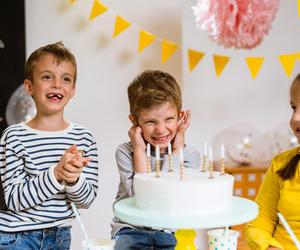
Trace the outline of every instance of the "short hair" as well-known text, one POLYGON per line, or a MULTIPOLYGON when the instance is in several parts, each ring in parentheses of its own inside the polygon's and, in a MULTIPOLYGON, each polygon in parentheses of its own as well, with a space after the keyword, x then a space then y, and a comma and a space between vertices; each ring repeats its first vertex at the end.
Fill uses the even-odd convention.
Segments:
POLYGON ((130 113, 136 118, 138 118, 139 112, 143 109, 148 109, 166 102, 170 102, 176 106, 178 113, 180 112, 182 106, 182 102, 181 91, 179 86, 175 78, 171 75, 169 73, 158 70, 145 70, 134 79, 130 84, 127 90, 130 108, 130 113))
POLYGON ((291 87, 295 84, 298 83, 300 83, 300 73, 297 75, 296 76, 292 82, 291 87))
POLYGON ((25 73, 25 78, 31 81, 33 81, 33 75, 35 63, 39 60, 42 56, 50 54, 54 56, 56 59, 58 63, 65 61, 70 62, 74 67, 75 71, 74 78, 74 82, 76 82, 77 74, 77 65, 75 57, 70 51, 71 50, 67 49, 61 41, 41 47, 36 50, 30 55, 25 64, 24 75, 25 73))

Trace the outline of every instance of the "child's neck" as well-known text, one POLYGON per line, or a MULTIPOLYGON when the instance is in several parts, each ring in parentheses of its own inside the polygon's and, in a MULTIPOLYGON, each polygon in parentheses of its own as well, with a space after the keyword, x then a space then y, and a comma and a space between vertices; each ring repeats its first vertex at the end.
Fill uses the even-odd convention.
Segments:
POLYGON ((58 131, 66 129, 69 125, 70 124, 66 121, 65 121, 63 117, 51 116, 44 117, 46 116, 40 116, 36 115, 33 119, 26 123, 26 125, 32 128, 37 130, 48 131, 58 131))

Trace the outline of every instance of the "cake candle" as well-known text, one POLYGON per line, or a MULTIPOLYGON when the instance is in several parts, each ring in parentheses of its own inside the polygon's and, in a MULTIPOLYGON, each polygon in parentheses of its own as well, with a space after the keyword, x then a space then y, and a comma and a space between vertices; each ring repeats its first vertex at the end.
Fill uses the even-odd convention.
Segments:
POLYGON ((210 145, 209 147, 208 155, 209 159, 209 178, 213 178, 213 155, 212 148, 210 145))
POLYGON ((224 160, 225 156, 225 149, 224 144, 221 144, 221 158, 223 158, 224 160))
POLYGON ((220 162, 221 166, 221 173, 219 174, 224 175, 225 173, 225 149, 224 144, 221 144, 221 158, 220 162))
POLYGON ((183 180, 184 174, 184 159, 183 152, 183 148, 181 148, 180 151, 180 180, 183 180))
POLYGON ((172 155, 171 142, 169 142, 168 145, 168 152, 169 166, 169 170, 167 171, 172 172, 173 172, 173 166, 172 155))
POLYGON ((150 173, 151 171, 151 148, 150 143, 147 143, 147 150, 146 148, 147 154, 146 152, 147 156, 147 173, 150 173))
POLYGON ((201 171, 204 172, 205 172, 207 168, 206 169, 207 161, 207 143, 205 140, 204 144, 203 157, 202 155, 201 168, 202 166, 201 171))
POLYGON ((156 144, 155 150, 156 162, 156 177, 160 177, 160 151, 159 144, 156 144))

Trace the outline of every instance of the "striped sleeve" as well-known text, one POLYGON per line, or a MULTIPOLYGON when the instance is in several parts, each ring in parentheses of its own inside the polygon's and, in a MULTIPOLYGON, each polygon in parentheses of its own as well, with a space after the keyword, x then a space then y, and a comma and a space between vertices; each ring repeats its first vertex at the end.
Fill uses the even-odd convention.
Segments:
POLYGON ((27 174, 24 167, 28 163, 24 147, 18 138, 15 134, 16 130, 11 129, 6 131, 5 131, 1 139, 0 168, 1 178, 5 196, 6 205, 9 210, 18 211, 26 210, 42 203, 63 189, 63 186, 58 183, 49 173, 49 169, 38 173, 33 176, 27 174))
POLYGON ((77 183, 73 186, 66 186, 67 197, 72 201, 80 208, 88 208, 97 196, 98 188, 98 153, 97 146, 96 142, 94 138, 89 132, 85 132, 84 136, 89 143, 87 150, 84 153, 84 157, 90 157, 91 161, 88 164, 84 169, 77 183))

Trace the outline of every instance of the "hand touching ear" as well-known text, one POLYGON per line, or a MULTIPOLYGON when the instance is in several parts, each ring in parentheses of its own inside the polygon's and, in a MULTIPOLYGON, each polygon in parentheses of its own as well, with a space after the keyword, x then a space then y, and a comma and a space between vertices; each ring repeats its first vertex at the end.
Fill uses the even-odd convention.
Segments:
POLYGON ((143 138, 142 133, 142 129, 137 124, 133 124, 131 128, 129 129, 128 134, 129 137, 131 141, 131 143, 133 150, 139 149, 140 150, 145 151, 146 147, 146 145, 143 138))
POLYGON ((129 115, 129 119, 131 120, 132 124, 132 125, 128 132, 129 137, 131 141, 131 145, 133 150, 133 167, 135 172, 146 172, 147 163, 146 152, 145 154, 146 146, 144 139, 142 135, 142 130, 140 126, 139 127, 136 121, 132 115, 129 115))
POLYGON ((180 148, 183 148, 185 144, 185 132, 186 130, 189 126, 191 118, 191 111, 189 110, 185 111, 182 111, 181 114, 181 118, 179 121, 179 122, 176 135, 174 139, 172 147, 173 149, 174 154, 179 154, 180 148))

